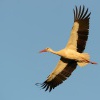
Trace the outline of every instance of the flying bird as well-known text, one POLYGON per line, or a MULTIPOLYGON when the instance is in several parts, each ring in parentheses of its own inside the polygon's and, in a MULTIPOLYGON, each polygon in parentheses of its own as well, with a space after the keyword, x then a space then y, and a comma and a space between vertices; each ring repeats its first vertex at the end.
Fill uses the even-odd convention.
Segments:
POLYGON ((61 57, 57 64, 55 69, 52 72, 47 78, 47 80, 42 83, 36 83, 36 85, 41 85, 42 88, 46 90, 45 91, 49 90, 49 92, 57 86, 59 85, 68 78, 75 69, 76 69, 77 65, 81 67, 82 67, 90 63, 91 64, 98 64, 95 62, 90 61, 90 57, 88 53, 83 53, 83 52, 85 48, 88 37, 89 31, 89 21, 91 13, 90 11, 88 14, 88 8, 86 9, 85 10, 85 6, 80 6, 78 10, 78 7, 76 6, 74 10, 73 8, 74 16, 74 22, 71 32, 69 40, 67 44, 64 49, 57 51, 55 51, 50 48, 45 48, 45 49, 40 51, 40 53, 45 52, 49 52, 57 55, 61 57))

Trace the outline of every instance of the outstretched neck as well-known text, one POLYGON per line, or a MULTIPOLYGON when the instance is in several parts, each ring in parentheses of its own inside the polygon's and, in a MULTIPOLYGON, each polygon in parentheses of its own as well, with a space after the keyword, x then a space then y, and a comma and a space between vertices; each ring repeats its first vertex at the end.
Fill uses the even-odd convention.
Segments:
POLYGON ((48 51, 56 55, 59 55, 59 52, 57 51, 55 51, 51 49, 48 51))
POLYGON ((47 52, 50 52, 57 55, 57 51, 55 51, 51 49, 47 52))
POLYGON ((59 51, 55 51, 51 49, 51 50, 48 51, 59 56, 65 57, 65 53, 66 55, 65 50, 66 49, 63 49, 59 51))

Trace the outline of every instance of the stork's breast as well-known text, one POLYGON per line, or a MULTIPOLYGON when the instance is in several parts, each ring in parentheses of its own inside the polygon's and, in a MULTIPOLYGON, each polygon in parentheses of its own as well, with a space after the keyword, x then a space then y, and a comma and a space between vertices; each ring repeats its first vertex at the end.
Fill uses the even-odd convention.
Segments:
POLYGON ((66 50, 65 54, 65 58, 72 59, 73 59, 77 60, 79 56, 79 53, 73 50, 68 49, 70 50, 66 50))

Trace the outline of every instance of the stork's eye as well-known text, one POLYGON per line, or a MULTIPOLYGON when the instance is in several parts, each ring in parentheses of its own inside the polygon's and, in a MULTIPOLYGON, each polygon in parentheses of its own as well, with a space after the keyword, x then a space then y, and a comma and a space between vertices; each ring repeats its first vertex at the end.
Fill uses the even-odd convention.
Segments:
POLYGON ((48 49, 50 48, 45 48, 48 49))

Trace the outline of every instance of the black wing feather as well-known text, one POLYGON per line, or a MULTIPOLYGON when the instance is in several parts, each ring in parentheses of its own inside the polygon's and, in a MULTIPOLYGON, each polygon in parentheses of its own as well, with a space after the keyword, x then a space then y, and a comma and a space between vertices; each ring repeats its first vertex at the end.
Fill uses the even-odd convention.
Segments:
MULTIPOLYGON (((53 79, 51 80, 53 81, 48 81, 47 79, 44 83, 40 84, 43 90, 44 88, 46 92, 48 89, 49 91, 49 92, 57 86, 62 83, 64 82, 62 81, 65 81, 71 74, 76 68, 77 64, 77 62, 73 60, 69 60, 69 63, 68 64, 57 76, 53 79)), ((61 59, 65 64, 66 60, 67 60, 69 59, 66 59, 61 57, 61 59)))
POLYGON ((74 15, 77 15, 75 16, 74 17, 74 22, 78 22, 79 24, 78 34, 77 47, 77 51, 81 53, 84 51, 86 44, 87 38, 88 40, 89 28, 89 22, 91 11, 89 14, 88 11, 88 7, 85 12, 85 6, 83 6, 82 12, 81 9, 81 5, 78 11, 76 6, 76 11, 74 11, 74 15), (78 16, 78 17, 77 18, 77 16, 78 16))

